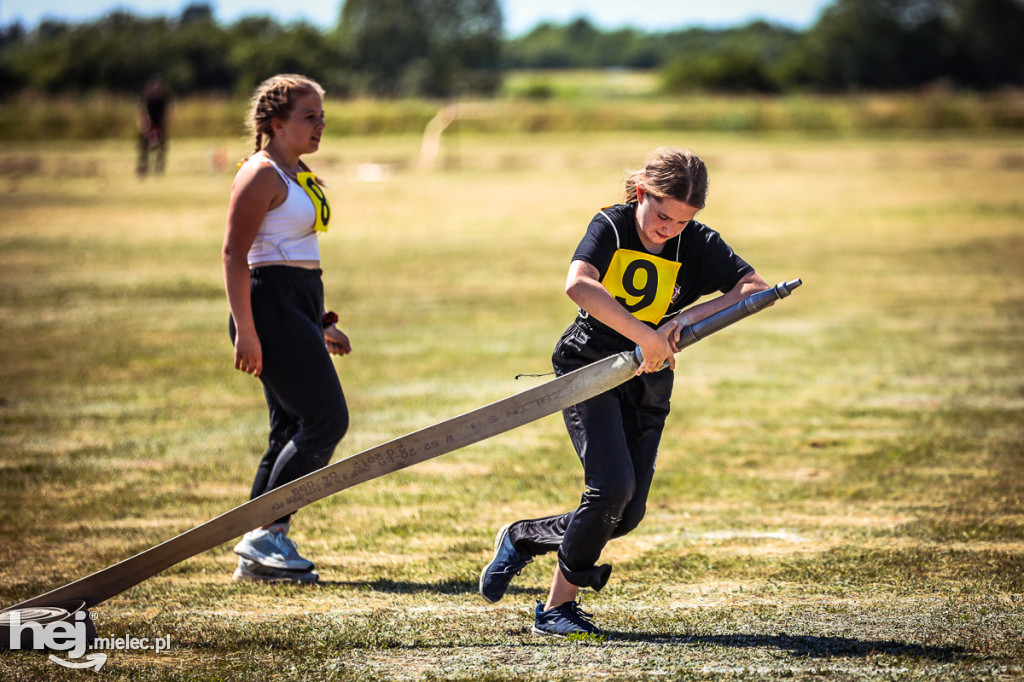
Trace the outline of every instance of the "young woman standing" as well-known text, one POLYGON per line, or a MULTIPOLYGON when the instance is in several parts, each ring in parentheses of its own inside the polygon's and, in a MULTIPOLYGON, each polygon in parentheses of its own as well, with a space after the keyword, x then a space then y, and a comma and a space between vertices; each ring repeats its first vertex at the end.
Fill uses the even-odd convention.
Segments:
MULTIPOLYGON (((222 254, 225 286, 231 312, 230 331, 235 351, 235 368, 260 378, 269 412, 270 430, 267 449, 257 469, 251 492, 253 498, 326 465, 348 428, 348 409, 330 354, 344 355, 352 351, 348 337, 334 325, 337 316, 325 310, 317 232, 326 231, 331 213, 320 183, 301 158, 318 150, 324 128, 323 89, 315 82, 302 76, 287 74, 267 79, 255 92, 248 122, 255 136, 255 153, 240 166, 232 190, 222 254)), ((234 579, 309 582, 319 579, 312 562, 299 555, 295 544, 288 536, 290 515, 246 534, 233 550, 240 556, 234 579)))
POLYGON ((501 600, 512 578, 538 555, 557 550, 558 562, 547 603, 536 603, 534 633, 560 636, 601 632, 576 601, 580 587, 602 588, 610 577, 611 565, 596 565, 607 542, 635 529, 643 517, 671 396, 676 347, 682 329, 768 287, 767 283, 712 230, 694 219, 705 203, 709 180, 704 162, 688 151, 666 148, 656 150, 644 168, 627 176, 623 203, 597 212, 574 254, 567 277, 566 293, 579 307, 579 316, 558 341, 552 361, 558 376, 619 352, 640 348, 644 357, 636 377, 618 387, 563 411, 564 421, 584 470, 585 489, 579 506, 573 512, 508 524, 497 533, 494 558, 481 572, 480 593, 489 603, 501 600), (717 292, 722 295, 686 309, 701 297, 717 292))

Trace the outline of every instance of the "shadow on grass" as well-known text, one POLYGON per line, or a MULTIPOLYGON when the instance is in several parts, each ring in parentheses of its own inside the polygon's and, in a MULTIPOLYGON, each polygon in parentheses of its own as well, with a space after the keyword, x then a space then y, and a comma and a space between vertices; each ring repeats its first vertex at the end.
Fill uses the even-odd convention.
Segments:
POLYGON ((969 659, 970 653, 959 647, 927 647, 923 645, 896 641, 864 640, 842 637, 823 637, 780 634, 776 635, 711 635, 707 636, 663 635, 628 632, 605 632, 608 637, 616 640, 671 644, 704 644, 717 646, 741 648, 773 648, 788 651, 795 656, 815 658, 862 657, 884 654, 944 663, 969 659))
MULTIPOLYGON (((945 663, 971 659, 971 653, 960 647, 930 647, 918 644, 888 640, 865 640, 843 637, 824 637, 781 634, 771 635, 680 635, 611 631, 605 630, 608 638, 617 641, 630 641, 660 644, 679 644, 708 645, 739 648, 773 648, 790 652, 793 656, 813 658, 867 657, 881 654, 945 663)), ((414 582, 379 579, 372 581, 319 581, 319 587, 340 586, 365 589, 390 594, 414 594, 418 593, 459 594, 476 593, 478 589, 477 581, 457 580, 430 582, 414 582)), ((506 594, 536 593, 536 590, 510 586, 506 594)))
MULTIPOLYGON (((477 593, 478 585, 476 581, 458 580, 431 582, 414 582, 379 579, 372 581, 339 581, 321 580, 316 584, 321 587, 344 586, 344 587, 368 589, 372 591, 393 594, 415 594, 420 593, 457 594, 477 593)), ((522 588, 511 588, 507 591, 512 594, 518 590, 524 592, 530 591, 522 588)))

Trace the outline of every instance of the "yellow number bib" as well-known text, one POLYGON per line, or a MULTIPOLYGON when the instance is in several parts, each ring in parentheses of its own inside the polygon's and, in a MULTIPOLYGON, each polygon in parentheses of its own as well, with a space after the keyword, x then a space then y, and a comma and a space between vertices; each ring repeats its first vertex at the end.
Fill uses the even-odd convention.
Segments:
POLYGON ((316 231, 323 232, 327 231, 330 218, 330 208, 326 197, 322 189, 316 181, 314 172, 299 172, 297 175, 297 180, 299 184, 311 199, 316 210, 316 221, 314 227, 316 231))
POLYGON ((674 296, 677 275, 681 264, 645 253, 621 248, 614 255, 607 271, 602 280, 602 285, 633 315, 640 320, 658 324, 665 314, 674 296))

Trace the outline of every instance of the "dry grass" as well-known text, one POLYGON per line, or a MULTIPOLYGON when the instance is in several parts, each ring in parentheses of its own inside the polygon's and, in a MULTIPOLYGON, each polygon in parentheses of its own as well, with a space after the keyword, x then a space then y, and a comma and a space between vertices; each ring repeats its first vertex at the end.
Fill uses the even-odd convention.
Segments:
MULTIPOLYGON (((1018 475, 1024 462, 1024 283, 1023 139, 1008 136, 844 138, 655 134, 473 136, 464 132, 446 139, 444 170, 427 177, 411 173, 420 143, 416 137, 334 139, 311 161, 330 182, 337 224, 323 241, 328 303, 339 311, 357 352, 337 362, 354 417, 340 457, 526 388, 515 373, 547 371, 551 346, 573 313, 561 290, 567 259, 594 209, 615 201, 623 172, 659 143, 692 146, 712 167, 712 197, 704 217, 772 282, 801 276, 807 284, 785 303, 684 352, 647 518, 637 532, 610 545, 605 556, 616 567, 609 587, 585 601, 611 636, 604 641, 549 642, 529 635, 532 602, 544 595, 554 563, 546 556, 528 568, 499 605, 485 606, 474 591, 495 530, 508 520, 569 509, 579 495, 579 468, 556 416, 437 460, 355 488, 302 510, 293 534, 320 567, 323 583, 312 588, 233 585, 230 543, 189 560, 97 607, 100 635, 173 638, 169 652, 114 652, 100 674, 110 679, 919 679, 1014 679, 1024 676, 1024 487, 1018 475), (389 174, 384 182, 355 182, 367 162, 389 174)), ((230 174, 211 167, 212 152, 223 143, 232 159, 245 153, 234 141, 181 141, 172 147, 169 177, 135 182, 130 148, 115 144, 13 144, 0 153, 0 600, 12 604, 140 551, 244 501, 264 434, 262 398, 255 382, 231 371, 218 257, 230 174)), ((35 653, 0 654, 0 677, 43 680, 64 672, 35 653)))
MULTIPOLYGON (((924 92, 864 93, 841 95, 719 95, 695 92, 675 96, 661 93, 655 72, 587 71, 540 71, 507 73, 501 96, 492 99, 460 102, 473 112, 455 125, 463 130, 492 134, 630 132, 689 134, 711 131, 754 132, 783 131, 829 133, 884 131, 1020 131, 1024 126, 1024 90, 1007 89, 992 93, 960 92, 938 88, 924 92)), ((0 138, 4 143, 91 140, 133 141, 137 133, 137 99, 98 93, 77 97, 23 93, 0 100, 0 138)), ((329 135, 357 138, 365 136, 421 134, 427 124, 449 102, 425 100, 333 99, 328 92, 329 135)), ((246 108, 246 102, 221 96, 195 96, 172 101, 172 140, 217 136, 238 137, 246 135, 239 112, 246 108)), ((76 167, 79 174, 90 168, 76 167)))

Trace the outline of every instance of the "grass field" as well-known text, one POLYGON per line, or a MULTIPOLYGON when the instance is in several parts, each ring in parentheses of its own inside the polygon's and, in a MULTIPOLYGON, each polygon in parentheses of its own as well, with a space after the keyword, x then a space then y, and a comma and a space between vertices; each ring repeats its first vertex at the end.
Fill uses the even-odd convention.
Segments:
MULTIPOLYGON (((805 284, 791 299, 680 354, 674 401, 646 519, 636 532, 609 545, 604 557, 616 567, 607 589, 583 598, 610 635, 605 641, 547 641, 530 635, 533 602, 547 591, 554 559, 541 557, 518 578, 502 603, 486 606, 475 591, 497 527, 513 519, 570 510, 581 492, 581 474, 558 415, 323 500, 297 514, 292 534, 320 569, 322 584, 306 588, 233 584, 231 542, 191 559, 98 606, 94 617, 101 636, 171 637, 168 651, 114 651, 99 674, 106 679, 523 679, 1021 679, 1024 670, 1024 136, 891 134, 874 137, 709 134, 461 135, 448 138, 442 171, 416 175, 417 136, 330 139, 310 162, 329 182, 335 223, 322 241, 328 306, 338 310, 356 351, 337 362, 353 421, 336 459, 537 384, 515 374, 548 372, 550 349, 575 312, 561 291, 568 259, 594 210, 617 200, 623 173, 660 143, 692 147, 708 161, 713 183, 704 218, 772 283, 801 276, 805 284)), ((244 502, 265 436, 265 409, 257 381, 232 370, 219 257, 231 173, 210 163, 220 141, 174 141, 167 177, 136 181, 128 143, 8 143, 0 153, 0 603, 8 606, 125 558, 244 502)), ((66 671, 35 652, 0 653, 0 679, 90 677, 90 671, 66 671)), ((232 160, 245 149, 228 141, 232 160)))

